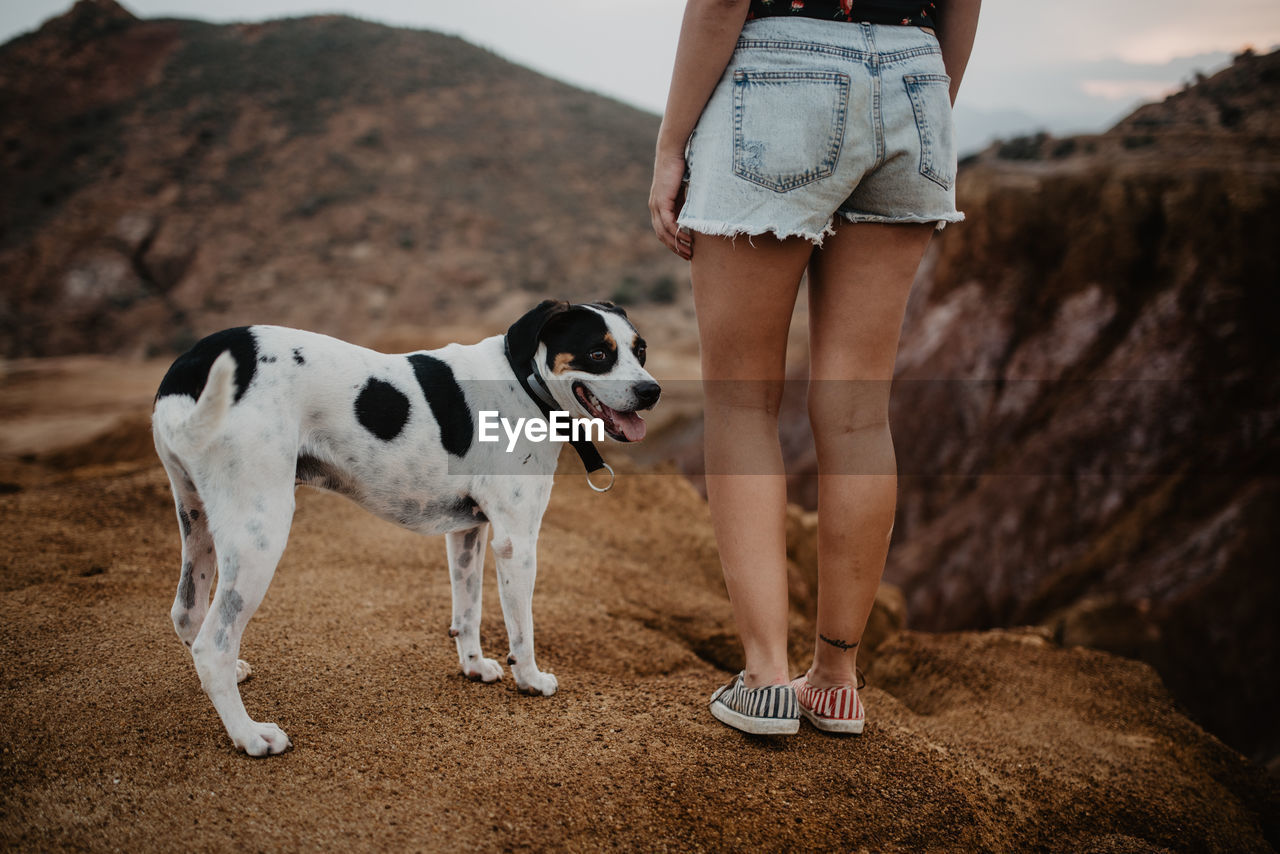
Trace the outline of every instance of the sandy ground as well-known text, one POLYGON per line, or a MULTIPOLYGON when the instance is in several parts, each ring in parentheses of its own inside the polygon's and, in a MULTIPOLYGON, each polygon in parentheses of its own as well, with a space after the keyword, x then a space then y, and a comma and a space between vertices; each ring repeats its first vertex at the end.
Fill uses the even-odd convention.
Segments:
MULTIPOLYGON (((92 359, 8 366, 0 394, 0 802, 0 843, 15 848, 311 850, 333 848, 424 850, 602 849, 1268 851, 1277 843, 1280 797, 1262 773, 1182 716, 1149 667, 1080 648, 1059 648, 1036 630, 934 636, 903 632, 886 640, 868 671, 868 732, 852 739, 803 730, 791 739, 755 739, 724 727, 706 713, 706 696, 726 678, 734 639, 704 502, 680 476, 623 468, 616 490, 596 497, 566 454, 543 530, 535 611, 539 665, 558 674, 561 690, 552 698, 523 697, 509 680, 486 686, 463 678, 447 631, 450 605, 443 543, 384 524, 337 496, 302 490, 289 549, 242 647, 256 674, 241 687, 250 715, 281 724, 295 745, 283 756, 254 761, 234 751, 167 619, 180 567, 177 525, 163 472, 150 455, 144 415, 161 367, 92 359)), ((482 633, 487 654, 501 658, 506 649, 490 558, 482 633)))

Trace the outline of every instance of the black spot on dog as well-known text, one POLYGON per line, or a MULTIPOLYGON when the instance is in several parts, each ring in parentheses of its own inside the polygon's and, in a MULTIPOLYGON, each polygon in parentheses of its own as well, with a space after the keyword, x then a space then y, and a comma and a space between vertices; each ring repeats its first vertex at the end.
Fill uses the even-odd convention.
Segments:
POLYGON ((478 536, 478 530, 473 529, 466 532, 463 539, 463 548, 469 551, 475 548, 476 543, 478 536))
POLYGON ((471 444, 473 433, 473 421, 464 393, 454 377, 451 367, 439 359, 425 354, 413 354, 408 357, 424 396, 440 428, 442 445, 448 453, 460 457, 465 455, 471 444))
POLYGON ((197 509, 192 509, 188 512, 189 518, 193 521, 197 521, 200 517, 200 511, 197 509))
POLYGON ((190 619, 188 614, 185 613, 179 616, 177 623, 178 628, 187 628, 190 623, 190 619))
POLYGON ((180 505, 178 511, 179 517, 184 539, 189 537, 191 533, 191 519, 184 507, 180 505))
POLYGON ((514 666, 517 662, 517 661, 514 655, 509 654, 507 657, 507 661, 508 665, 514 666))
POLYGON ((258 360, 260 363, 267 364, 273 364, 277 362, 277 357, 273 355, 261 355, 258 360))
MULTIPOLYGON (((462 551, 457 558, 458 568, 465 569, 471 566, 474 555, 473 551, 462 551)), ((470 579, 468 579, 468 592, 470 592, 470 579)))
POLYGON ((194 566, 192 562, 185 562, 182 569, 179 586, 179 596, 185 609, 190 610, 195 606, 195 587, 193 578, 194 566))
POLYGON ((304 365, 305 361, 300 348, 293 348, 292 355, 294 361, 296 365, 304 365))
POLYGON ((298 457, 295 472, 295 483, 331 491, 354 498, 358 495, 358 490, 347 474, 334 465, 317 457, 304 453, 298 457))
POLYGON ((448 631, 449 637, 454 638, 458 637, 460 633, 459 630, 451 627, 448 631))
POLYGON ((219 611, 221 621, 224 626, 228 626, 232 624, 243 609, 244 605, 242 596, 236 590, 228 590, 222 599, 219 611))
POLYGON ((410 402, 406 395, 390 383, 371 377, 365 384, 355 402, 355 412, 358 422, 375 436, 383 441, 390 441, 400 434, 407 422, 410 410, 410 402))
POLYGON ((234 402, 239 402, 250 386, 256 373, 257 357, 257 344, 250 327, 237 327, 212 334, 198 342, 172 364, 160 385, 155 399, 172 395, 185 395, 197 401, 205 386, 212 363, 224 352, 230 351, 236 363, 234 402))

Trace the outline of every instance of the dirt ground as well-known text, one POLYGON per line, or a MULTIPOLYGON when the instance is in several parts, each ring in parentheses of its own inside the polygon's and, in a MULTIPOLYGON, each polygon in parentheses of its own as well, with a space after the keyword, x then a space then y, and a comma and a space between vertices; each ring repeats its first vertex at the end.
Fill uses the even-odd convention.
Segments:
MULTIPOLYGON (((339 497, 303 490, 288 551, 243 644, 255 675, 240 687, 251 716, 280 723, 295 746, 280 756, 255 761, 234 751, 168 621, 179 569, 179 536, 166 481, 149 448, 145 414, 162 366, 89 359, 9 364, 0 381, 0 842, 7 848, 316 850, 332 848, 418 850, 859 850, 1269 851, 1280 841, 1280 796, 1262 772, 1183 717, 1148 666, 1085 649, 1058 647, 1037 630, 935 635, 900 632, 879 647, 864 695, 871 719, 864 736, 841 739, 806 729, 791 739, 756 739, 728 729, 707 714, 706 697, 728 674, 733 638, 705 503, 681 477, 624 466, 614 492, 594 496, 566 453, 541 537, 535 610, 538 661, 561 682, 554 698, 523 697, 509 680, 483 686, 460 675, 448 631, 450 603, 443 539, 420 537, 374 518, 339 497)), ((489 556, 483 635, 487 655, 501 658, 507 649, 489 556)))

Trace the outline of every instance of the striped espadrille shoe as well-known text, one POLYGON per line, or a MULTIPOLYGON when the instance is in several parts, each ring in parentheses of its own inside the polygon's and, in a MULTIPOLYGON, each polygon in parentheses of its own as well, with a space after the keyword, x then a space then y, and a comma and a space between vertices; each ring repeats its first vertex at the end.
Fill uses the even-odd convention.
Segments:
POLYGON ((745 732, 758 735, 776 735, 793 734, 799 731, 799 710, 796 695, 791 685, 783 684, 750 689, 745 686, 744 674, 740 673, 729 683, 716 690, 710 701, 710 712, 721 722, 745 732))
POLYGON ((865 710, 860 700, 856 687, 852 686, 824 689, 815 688, 807 683, 807 676, 801 676, 790 683, 796 694, 800 712, 817 729, 829 732, 857 734, 862 733, 865 722, 865 710))

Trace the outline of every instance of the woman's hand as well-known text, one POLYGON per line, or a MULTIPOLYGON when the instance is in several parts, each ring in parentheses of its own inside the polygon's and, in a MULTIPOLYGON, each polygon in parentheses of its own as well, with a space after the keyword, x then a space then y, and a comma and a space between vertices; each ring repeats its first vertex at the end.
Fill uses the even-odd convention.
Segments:
POLYGON ((652 224, 656 234, 668 248, 686 260, 692 256, 692 239, 689 231, 680 229, 676 221, 685 169, 684 150, 702 111, 731 58, 748 12, 750 0, 687 0, 667 103, 657 141, 654 174, 649 203, 652 224))
POLYGON ((686 230, 680 229, 677 223, 677 209, 681 201, 683 180, 685 171, 685 162, 682 152, 659 152, 655 158, 654 174, 649 200, 652 227, 660 240, 672 251, 687 261, 692 257, 691 234, 686 230))

